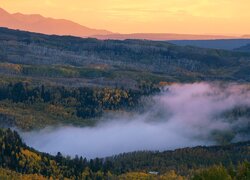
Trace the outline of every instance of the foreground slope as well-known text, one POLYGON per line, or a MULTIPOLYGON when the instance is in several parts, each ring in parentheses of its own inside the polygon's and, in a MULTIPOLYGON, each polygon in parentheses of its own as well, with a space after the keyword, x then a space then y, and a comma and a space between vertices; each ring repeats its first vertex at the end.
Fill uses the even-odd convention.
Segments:
POLYGON ((41 179, 45 177, 79 179, 89 178, 94 179, 103 179, 114 178, 129 179, 129 177, 150 177, 154 179, 164 178, 164 176, 177 176, 171 171, 173 170, 180 174, 189 178, 193 178, 197 176, 204 176, 199 170, 215 165, 212 170, 212 174, 208 168, 208 174, 215 176, 219 175, 213 174, 214 170, 220 172, 217 174, 225 176, 232 177, 236 179, 249 178, 249 162, 241 163, 244 161, 250 161, 250 156, 249 152, 250 142, 238 143, 225 146, 202 147, 179 149, 175 151, 157 152, 139 152, 129 153, 103 159, 96 158, 96 159, 87 160, 81 157, 77 157, 73 159, 63 157, 60 153, 55 156, 39 152, 25 145, 17 133, 10 130, 0 129, 0 166, 6 169, 0 169, 0 177, 12 176, 13 177, 20 177, 20 174, 38 174, 33 176, 41 179), (159 172, 161 176, 153 176, 148 174, 149 171, 159 172), (232 174, 229 172, 235 172, 232 174), (8 169, 13 171, 6 170, 8 169))

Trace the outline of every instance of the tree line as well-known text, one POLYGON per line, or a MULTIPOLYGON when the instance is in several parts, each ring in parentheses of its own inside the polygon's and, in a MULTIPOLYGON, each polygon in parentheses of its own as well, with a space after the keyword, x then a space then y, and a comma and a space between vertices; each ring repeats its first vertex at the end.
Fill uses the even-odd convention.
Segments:
POLYGON ((18 133, 9 129, 0 129, 0 167, 4 169, 9 169, 21 174, 29 174, 40 175, 47 178, 62 179, 66 178, 73 179, 131 179, 133 177, 142 177, 154 179, 167 179, 167 177, 172 177, 185 178, 199 180, 212 178, 213 179, 246 179, 250 178, 249 149, 250 142, 240 143, 223 146, 205 147, 187 148, 174 151, 158 152, 141 152, 127 153, 112 157, 113 158, 97 158, 88 160, 85 158, 76 156, 75 158, 65 157, 59 152, 54 156, 44 153, 39 152, 23 143, 18 133), (158 175, 151 174, 152 171, 159 173, 158 175))
POLYGON ((39 86, 33 86, 27 83, 18 82, 13 84, 11 83, 4 86, 0 86, 0 100, 4 100, 6 99, 10 100, 14 103, 23 103, 27 104, 42 103, 46 103, 56 105, 61 105, 65 107, 72 107, 76 109, 76 116, 83 118, 91 118, 99 116, 105 111, 112 110, 122 110, 126 111, 135 109, 138 105, 142 96, 151 94, 155 92, 159 92, 158 88, 151 86, 142 85, 140 90, 127 90, 123 88, 102 88, 82 87, 78 88, 58 87, 48 87, 43 85, 39 86))

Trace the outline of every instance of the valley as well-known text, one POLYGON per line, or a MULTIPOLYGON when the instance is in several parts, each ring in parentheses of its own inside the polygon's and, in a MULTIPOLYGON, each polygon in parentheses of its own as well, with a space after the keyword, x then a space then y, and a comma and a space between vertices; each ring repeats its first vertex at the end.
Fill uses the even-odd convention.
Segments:
POLYGON ((142 40, 99 40, 92 38, 82 38, 70 36, 47 35, 22 31, 0 28, 0 122, 1 128, 0 135, 0 145, 2 152, 0 161, 1 167, 0 176, 4 177, 11 174, 17 179, 23 176, 40 178, 71 179, 130 179, 138 176, 147 179, 167 179, 171 177, 175 179, 194 179, 218 172, 228 178, 241 179, 249 174, 250 84, 250 53, 245 50, 227 50, 175 45, 170 42, 142 40), (154 171, 160 174, 149 174, 154 171))

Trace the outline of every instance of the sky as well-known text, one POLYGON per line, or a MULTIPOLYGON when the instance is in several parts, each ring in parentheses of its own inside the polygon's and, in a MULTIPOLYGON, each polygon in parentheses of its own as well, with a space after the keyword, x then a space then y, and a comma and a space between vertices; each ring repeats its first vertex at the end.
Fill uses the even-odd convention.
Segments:
POLYGON ((134 33, 138 32, 143 33, 169 33, 202 34, 213 34, 236 35, 250 34, 250 13, 249 9, 250 5, 250 0, 38 0, 0 0, 0 7, 12 13, 19 12, 26 14, 40 14, 44 16, 49 17, 71 20, 85 26, 98 29, 105 29, 113 32, 126 33, 134 33))

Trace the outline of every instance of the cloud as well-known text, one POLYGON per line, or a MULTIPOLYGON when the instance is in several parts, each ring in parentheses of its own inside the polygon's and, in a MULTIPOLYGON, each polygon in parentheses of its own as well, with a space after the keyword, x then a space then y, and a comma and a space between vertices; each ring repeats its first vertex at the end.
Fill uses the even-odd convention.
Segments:
POLYGON ((228 117, 227 113, 238 107, 250 107, 250 91, 249 86, 233 84, 218 84, 196 83, 194 84, 177 84, 166 87, 162 93, 153 97, 144 113, 140 113, 129 116, 122 115, 119 117, 115 116, 111 117, 104 117, 98 125, 94 127, 87 127, 83 128, 77 127, 52 127, 44 129, 40 131, 26 132, 21 132, 21 135, 27 144, 41 151, 47 152, 55 154, 59 151, 65 155, 69 155, 73 156, 77 154, 89 158, 110 156, 119 153, 143 150, 169 150, 183 147, 201 145, 209 145, 218 143, 218 140, 226 139, 229 141, 237 141, 249 139, 248 129, 250 121, 246 116, 236 117, 232 116, 228 117))

